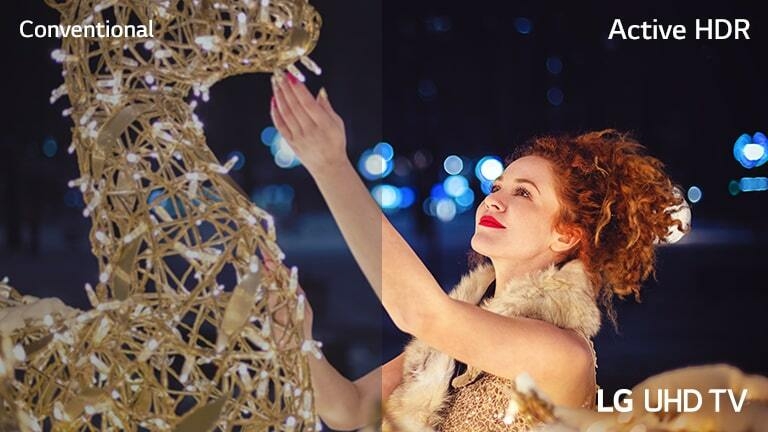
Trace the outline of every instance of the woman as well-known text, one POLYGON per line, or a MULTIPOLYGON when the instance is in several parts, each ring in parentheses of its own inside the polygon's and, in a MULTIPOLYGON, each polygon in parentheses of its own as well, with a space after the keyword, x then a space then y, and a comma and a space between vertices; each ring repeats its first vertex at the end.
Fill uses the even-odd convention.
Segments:
POLYGON ((596 360, 590 339, 600 328, 599 302, 603 304, 616 325, 610 302, 613 295, 639 294, 640 284, 653 271, 654 244, 668 236, 670 228, 688 229, 670 215, 669 210, 684 203, 656 159, 642 154, 643 146, 614 131, 595 132, 575 137, 542 137, 516 153, 477 211, 472 248, 479 255, 474 268, 448 295, 379 209, 347 157, 343 122, 332 108, 324 90, 315 98, 293 75, 279 73, 273 79, 272 117, 276 126, 315 180, 356 260, 396 326, 415 337, 402 354, 359 380, 351 383, 324 360, 310 360, 319 416, 334 429, 362 428, 374 413, 378 399, 384 400, 384 430, 490 431, 495 430, 523 430, 531 424, 508 408, 511 381, 526 371, 554 404, 573 407, 594 405, 596 360))

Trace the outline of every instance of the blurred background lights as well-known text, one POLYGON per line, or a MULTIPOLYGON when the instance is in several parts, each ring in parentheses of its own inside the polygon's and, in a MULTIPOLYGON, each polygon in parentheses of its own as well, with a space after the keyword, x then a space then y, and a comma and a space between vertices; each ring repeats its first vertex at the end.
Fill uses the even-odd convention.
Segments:
POLYGON ((409 175, 413 169, 413 165, 409 159, 403 156, 397 156, 394 163, 394 168, 393 170, 394 174, 401 177, 405 177, 409 175))
POLYGON ((437 94, 437 89, 435 83, 431 80, 427 79, 419 80, 418 88, 418 92, 420 96, 423 100, 431 100, 435 98, 437 94))
POLYGON ((425 20, 425 24, 428 31, 436 33, 442 33, 446 32, 450 30, 452 25, 450 17, 444 16, 432 16, 434 17, 429 17, 425 20))
POLYGON ((768 190, 768 178, 764 177, 745 177, 741 178, 738 184, 739 188, 742 192, 747 192, 764 191, 768 190))
POLYGON ((449 198, 449 197, 444 188, 442 183, 436 183, 432 188, 430 192, 430 197, 436 199, 449 198))
POLYGON ((270 126, 263 129, 260 137, 263 144, 267 146, 272 146, 274 142, 277 137, 278 133, 277 128, 270 126))
POLYGON ((289 184, 273 184, 254 189, 251 196, 253 202, 260 207, 270 212, 283 214, 288 213, 292 210, 295 193, 294 189, 289 184))
POLYGON ((443 188, 446 193, 450 196, 454 198, 461 196, 468 188, 469 186, 467 179, 465 177, 458 175, 453 175, 446 178, 443 183, 443 188))
POLYGON ((465 209, 473 207, 475 196, 473 190, 467 187, 464 192, 455 198, 456 203, 461 207, 465 209))
POLYGON ((740 136, 733 145, 733 153, 736 160, 745 168, 750 169, 763 165, 768 159, 768 138, 762 132, 757 132, 752 136, 745 133, 740 136))
POLYGON ((67 207, 74 208, 80 208, 84 206, 84 202, 83 201, 81 192, 77 189, 68 189, 64 196, 64 202, 67 207))
MULTIPOLYGON (((389 155, 389 161, 379 152, 369 149, 363 152, 358 162, 358 169, 362 176, 369 180, 374 180, 383 178, 387 176, 392 172, 394 164, 392 160, 392 155, 389 155)), ((387 147, 381 147, 385 149, 387 147)))
MULTIPOLYGON (((261 136, 262 142, 270 147, 270 151, 274 158, 275 164, 281 168, 289 169, 300 165, 300 162, 287 142, 274 127, 267 127, 262 132, 261 136)), ((240 160, 244 163, 245 159, 243 158, 238 161, 240 165, 240 160)))
POLYGON ((277 166, 287 169, 295 167, 299 165, 300 163, 292 149, 286 144, 278 149, 274 156, 274 160, 277 166))
POLYGON ((415 152, 413 156, 413 162, 416 167, 421 170, 428 168, 432 164, 433 158, 431 152, 427 149, 420 149, 415 152))
POLYGON ((399 188, 401 197, 401 200, 399 206, 402 210, 410 207, 414 204, 416 198, 416 194, 414 189, 408 186, 404 186, 399 188))
POLYGON ((450 155, 444 160, 443 165, 445 172, 451 175, 456 175, 461 173, 464 167, 463 160, 458 156, 454 155, 450 155))
POLYGON ((502 173, 504 169, 501 159, 496 156, 485 156, 478 161, 475 170, 475 174, 481 182, 492 181, 499 177, 502 173))
POLYGON ((702 197, 702 192, 700 188, 696 186, 691 186, 688 190, 687 194, 688 200, 692 203, 696 203, 700 201, 702 197))
POLYGON ((394 186, 386 184, 378 185, 373 188, 371 193, 382 209, 389 210, 397 209, 400 207, 402 200, 402 194, 400 189, 394 186))
POLYGON ((56 154, 58 149, 58 145, 56 141, 51 137, 49 137, 44 140, 42 147, 42 150, 44 155, 49 158, 53 158, 56 154))
POLYGON ((563 65, 561 59, 555 56, 551 56, 546 61, 546 67, 548 71, 552 74, 557 75, 562 71, 563 65))
POLYGON ((547 92, 547 99, 550 104, 554 106, 558 106, 562 104, 564 97, 563 91, 556 87, 551 87, 547 92))
POLYGON ((481 182, 481 191, 486 195, 490 194, 491 189, 493 184, 492 181, 486 180, 485 180, 481 182))
POLYGON ((435 208, 435 215, 440 221, 445 222, 451 221, 455 218, 457 211, 456 205, 452 199, 445 198, 437 200, 435 208))
POLYGON ((730 194, 734 196, 738 195, 741 191, 740 187, 739 182, 735 180, 731 180, 729 183, 728 189, 730 194))
POLYGON ((381 142, 375 145, 372 152, 379 155, 386 161, 391 161, 394 156, 394 149, 389 143, 385 142, 381 142))
POLYGON ((533 26, 532 21, 527 18, 523 17, 519 17, 514 20, 514 26, 517 31, 521 34, 528 34, 532 32, 533 26))
POLYGON ((233 151, 228 154, 226 160, 230 160, 233 157, 237 157, 237 161, 233 167, 232 169, 236 171, 240 170, 245 164, 245 156, 242 152, 238 151, 233 151))

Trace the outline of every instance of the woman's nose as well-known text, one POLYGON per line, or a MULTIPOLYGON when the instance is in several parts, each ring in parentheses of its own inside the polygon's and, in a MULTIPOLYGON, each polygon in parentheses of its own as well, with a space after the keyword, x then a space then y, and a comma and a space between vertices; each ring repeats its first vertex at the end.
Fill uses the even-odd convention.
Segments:
POLYGON ((485 205, 487 209, 493 209, 497 211, 503 211, 504 207, 502 203, 496 199, 489 195, 485 200, 485 205))

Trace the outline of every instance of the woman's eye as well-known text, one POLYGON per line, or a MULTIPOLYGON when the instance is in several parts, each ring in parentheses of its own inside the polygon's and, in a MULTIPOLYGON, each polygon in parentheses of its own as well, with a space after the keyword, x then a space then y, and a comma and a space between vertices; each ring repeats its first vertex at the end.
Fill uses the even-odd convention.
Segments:
POLYGON ((490 191, 493 192, 495 192, 499 190, 499 186, 497 185, 493 185, 490 191))
POLYGON ((523 187, 517 187, 515 190, 515 195, 521 195, 525 197, 526 198, 530 199, 531 196, 528 190, 523 187))

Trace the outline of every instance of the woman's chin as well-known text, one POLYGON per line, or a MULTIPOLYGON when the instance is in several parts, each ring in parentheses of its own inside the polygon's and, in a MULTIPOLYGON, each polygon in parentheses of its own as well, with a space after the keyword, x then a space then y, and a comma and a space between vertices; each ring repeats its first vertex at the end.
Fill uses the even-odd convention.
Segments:
POLYGON ((488 246, 484 240, 482 235, 475 234, 471 239, 470 244, 471 248, 476 252, 482 255, 487 256, 489 251, 488 246))

